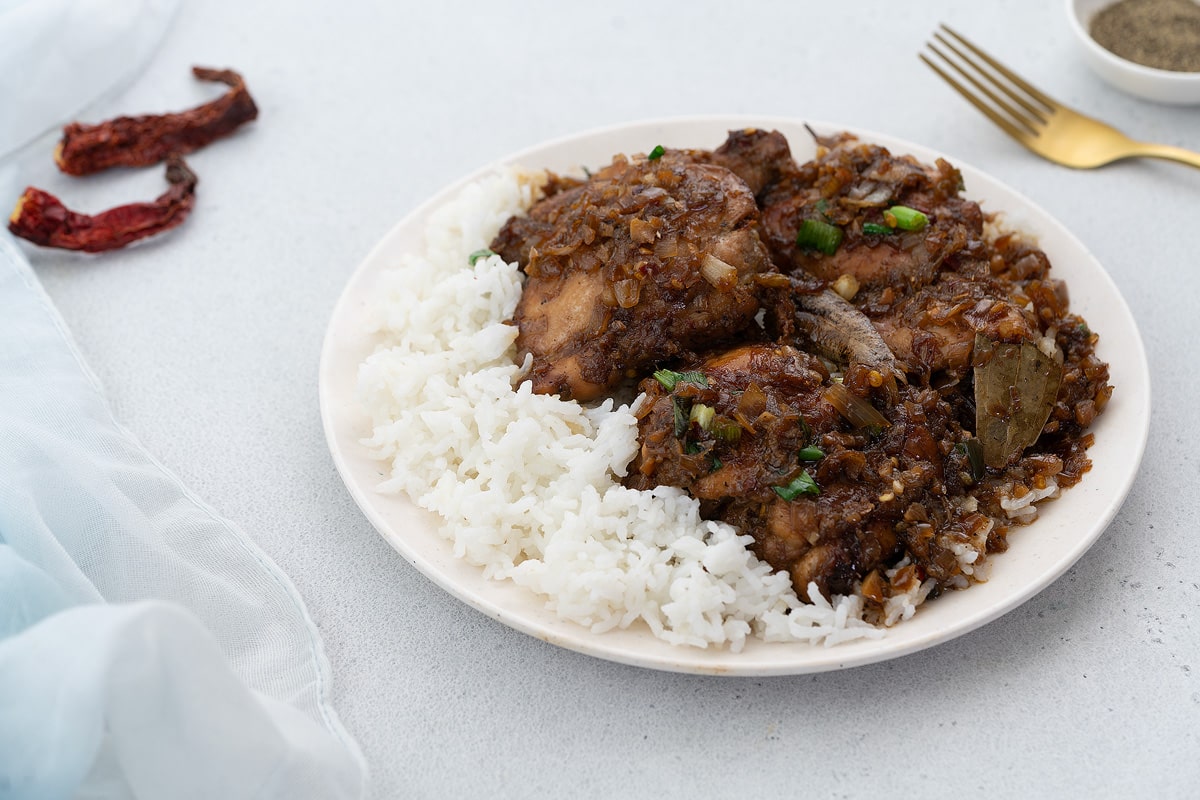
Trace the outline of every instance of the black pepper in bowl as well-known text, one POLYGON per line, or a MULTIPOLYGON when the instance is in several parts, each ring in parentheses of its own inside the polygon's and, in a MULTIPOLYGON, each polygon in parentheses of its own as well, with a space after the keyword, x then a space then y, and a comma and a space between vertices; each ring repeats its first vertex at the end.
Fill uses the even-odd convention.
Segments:
POLYGON ((1096 13, 1090 25, 1089 33, 1096 42, 1119 57, 1148 67, 1177 72, 1200 72, 1200 5, 1190 0, 1120 0, 1096 13))

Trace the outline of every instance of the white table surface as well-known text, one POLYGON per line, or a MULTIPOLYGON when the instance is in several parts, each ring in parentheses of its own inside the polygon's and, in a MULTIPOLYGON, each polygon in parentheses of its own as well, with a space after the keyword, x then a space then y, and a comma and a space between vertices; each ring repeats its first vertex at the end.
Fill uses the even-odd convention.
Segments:
MULTIPOLYGON (((679 3, 666 10, 644 2, 506 4, 441 3, 189 2, 145 75, 91 117, 183 108, 214 94, 189 76, 194 63, 242 70, 262 110, 258 123, 189 159, 201 180, 195 215, 180 229, 152 243, 97 258, 30 250, 31 259, 123 420, 170 469, 257 540, 294 580, 325 637, 340 712, 373 769, 371 797, 878 797, 922 787, 940 796, 1192 797, 1200 781, 1200 539, 1195 297, 1200 296, 1200 171, 1163 163, 1127 163, 1093 172, 1074 172, 1037 160, 990 125, 917 60, 916 53, 939 20, 955 26, 1058 97, 1145 138, 1200 150, 1200 110, 1153 105, 1121 94, 1092 75, 1075 54, 1060 2, 679 3), (1110 529, 1067 575, 1007 616, 948 644, 886 663, 833 673, 773 679, 723 679, 651 672, 574 654, 510 630, 450 597, 389 549, 351 502, 326 449, 318 412, 316 378, 320 346, 334 302, 357 263, 397 220, 441 186, 508 152, 563 134, 641 118, 723 112, 797 116, 882 131, 930 146, 991 173, 1041 204, 1077 234, 1112 274, 1140 323, 1154 379, 1151 436, 1139 479, 1110 529)), ((162 186, 158 169, 76 180, 56 174, 48 153, 28 163, 26 177, 86 211, 154 196, 162 186)))

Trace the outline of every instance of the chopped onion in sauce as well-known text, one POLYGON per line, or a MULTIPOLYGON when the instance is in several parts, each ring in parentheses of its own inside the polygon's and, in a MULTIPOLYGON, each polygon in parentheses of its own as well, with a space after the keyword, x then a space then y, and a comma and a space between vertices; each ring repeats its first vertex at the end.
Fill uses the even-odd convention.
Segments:
POLYGON ((737 277, 737 271, 735 267, 719 259, 711 254, 705 254, 700 265, 700 271, 703 277, 715 288, 725 291, 731 289, 736 285, 737 277))
POLYGON ((841 383, 834 382, 824 391, 823 396, 847 421, 859 428, 883 428, 890 427, 891 423, 876 409, 866 400, 854 394, 841 383))
POLYGON ((655 241, 653 251, 655 256, 660 259, 667 259, 676 257, 679 253, 677 237, 671 234, 669 234, 655 241))
POLYGON ((619 306, 627 309, 636 306, 640 297, 640 282, 634 279, 625 279, 616 282, 613 287, 616 300, 619 306))
POLYGON ((633 241, 639 244, 648 244, 654 241, 656 236, 656 230, 654 224, 649 221, 639 218, 635 218, 630 221, 630 236, 633 241))
POLYGON ((830 288, 843 298, 848 301, 852 300, 857 293, 860 287, 859 281, 853 275, 847 274, 841 274, 833 283, 830 288))

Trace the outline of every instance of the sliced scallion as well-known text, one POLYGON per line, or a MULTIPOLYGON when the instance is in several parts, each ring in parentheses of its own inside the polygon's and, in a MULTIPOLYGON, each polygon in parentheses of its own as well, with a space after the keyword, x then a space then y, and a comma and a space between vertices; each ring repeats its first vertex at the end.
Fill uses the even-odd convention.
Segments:
POLYGON ((484 248, 473 252, 469 255, 468 259, 471 266, 474 266, 478 260, 490 257, 497 254, 489 249, 484 248))
POLYGON ((928 223, 928 217, 922 212, 907 206, 893 206, 886 212, 885 217, 890 214, 895 220, 895 227, 908 231, 921 231, 928 223))
POLYGON ((703 431, 709 431, 712 425, 715 415, 715 409, 703 403, 697 403, 692 406, 689 417, 689 421, 697 424, 703 431))
POLYGON ((802 495, 818 496, 821 490, 806 469, 798 476, 785 486, 772 487, 773 491, 784 500, 790 501, 802 495))
POLYGON ((841 229, 829 223, 813 219, 804 219, 797 233, 796 244, 802 247, 815 249, 827 255, 831 255, 835 253, 843 238, 843 233, 841 229))
POLYGON ((691 383, 706 387, 709 385, 705 376, 700 371, 678 372, 666 369, 661 369, 653 372, 653 377, 660 382, 663 387, 669 391, 673 391, 677 383, 681 382, 691 383))
POLYGON ((653 161, 662 157, 665 153, 665 148, 661 145, 656 145, 650 152, 647 157, 648 161, 653 161))
POLYGON ((807 446, 799 451, 799 459, 803 461, 816 461, 824 458, 824 452, 819 448, 815 446, 807 446))
POLYGON ((862 230, 864 234, 873 235, 892 235, 896 230, 886 225, 882 225, 875 223, 864 223, 862 226, 862 230))
POLYGON ((710 431, 714 438, 722 442, 731 444, 735 444, 740 441, 743 429, 737 422, 726 418, 720 418, 714 422, 710 431))
POLYGON ((685 401, 677 397, 672 398, 673 414, 673 427, 676 438, 682 438, 688 431, 690 411, 685 401))

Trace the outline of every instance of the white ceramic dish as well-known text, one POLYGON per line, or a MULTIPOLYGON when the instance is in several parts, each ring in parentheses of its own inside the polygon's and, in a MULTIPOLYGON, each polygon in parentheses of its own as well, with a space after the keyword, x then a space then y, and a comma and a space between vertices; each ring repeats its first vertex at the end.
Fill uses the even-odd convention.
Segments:
POLYGON ((1157 102, 1182 105, 1200 104, 1200 72, 1177 72, 1147 67, 1120 57, 1101 46, 1087 33, 1094 15, 1117 0, 1065 0, 1068 23, 1077 41, 1080 52, 1088 65, 1102 78, 1117 88, 1134 95, 1157 102))
MULTIPOLYGON (((1005 211, 1011 220, 1038 237, 1059 275, 1069 282, 1073 307, 1101 334, 1100 355, 1110 363, 1115 395, 1095 427, 1094 468, 1079 485, 1047 505, 1035 525, 1013 530, 1008 553, 995 557, 991 580, 961 592, 953 592, 921 607, 914 618, 891 629, 883 639, 851 642, 833 647, 751 641, 742 653, 670 646, 641 626, 599 634, 555 617, 535 595, 510 583, 484 580, 480 570, 452 557, 451 546, 436 533, 430 516, 403 498, 376 492, 384 466, 372 460, 360 441, 369 434, 369 420, 356 401, 356 370, 375 345, 362 323, 377 277, 405 252, 419 247, 428 214, 467 183, 492 169, 487 167, 453 184, 415 210, 387 234, 354 273, 334 311, 325 340, 319 374, 320 405, 328 444, 338 469, 356 502, 386 540, 430 579, 461 600, 505 624, 549 642, 598 657, 650 668, 706 674, 759 675, 817 672, 871 663, 917 651, 966 633, 1016 607, 1060 576, 1095 542, 1119 508, 1133 482, 1147 438, 1150 408, 1148 369, 1141 338, 1128 308, 1104 269, 1074 236, 1030 201, 977 169, 955 162, 963 172, 968 195, 992 211, 1005 211)), ((644 122, 589 132, 539 145, 502 160, 567 172, 607 163, 616 152, 645 152, 655 145, 710 148, 720 145, 730 129, 752 126, 778 129, 788 137, 798 162, 811 158, 814 147, 800 120, 755 117, 704 117, 644 122)), ((859 131, 860 137, 931 162, 939 153, 885 135, 859 131)), ((819 133, 845 129, 841 126, 810 122, 819 133)))

